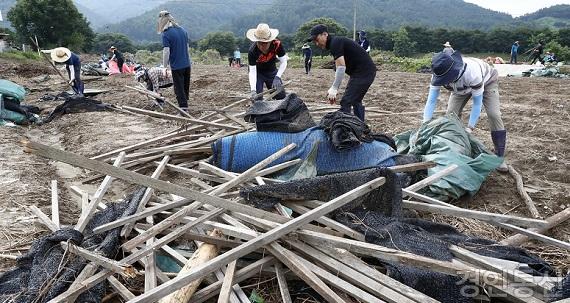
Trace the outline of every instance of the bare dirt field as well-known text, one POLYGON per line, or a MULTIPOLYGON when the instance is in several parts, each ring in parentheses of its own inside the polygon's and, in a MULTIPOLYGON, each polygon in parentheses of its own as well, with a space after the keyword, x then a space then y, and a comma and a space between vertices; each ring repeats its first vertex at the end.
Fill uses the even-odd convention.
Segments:
MULTIPOLYGON (((24 153, 18 141, 26 138, 90 157, 118 148, 149 139, 176 129, 180 125, 160 119, 109 111, 65 115, 45 125, 13 128, 0 126, 0 254, 16 255, 25 252, 33 239, 46 231, 33 217, 25 206, 36 205, 49 214, 50 210, 50 180, 57 180, 59 185, 62 221, 71 225, 79 217, 78 198, 67 188, 72 184, 94 193, 97 185, 81 185, 80 181, 91 174, 87 171, 24 153)), ((531 196, 543 217, 548 217, 570 206, 570 80, 546 78, 501 78, 500 85, 503 118, 508 131, 507 160, 522 176, 531 196)), ((374 130, 396 134, 419 126, 428 89, 429 75, 380 71, 365 98, 365 104, 395 113, 416 112, 411 114, 389 115, 367 121, 374 130)), ((200 108, 217 108, 236 100, 234 96, 246 93, 249 89, 246 70, 219 66, 195 65, 192 70, 190 105, 200 108)), ((0 60, 0 77, 23 85, 30 91, 24 103, 38 106, 48 113, 60 102, 54 101, 39 101, 39 97, 47 93, 57 94, 65 88, 55 74, 42 62, 21 64, 0 60), (33 82, 34 77, 50 74, 50 81, 39 83, 33 82)), ((517 193, 514 180, 510 175, 492 172, 476 196, 455 202, 461 207, 522 216, 530 216, 521 197, 517 193)), ((308 103, 322 103, 335 74, 330 70, 314 69, 311 75, 305 75, 303 70, 289 68, 284 75, 284 81, 293 80, 288 89, 295 92, 308 103)), ((145 97, 124 87, 135 83, 132 76, 120 75, 86 83, 86 88, 111 89, 110 93, 101 94, 95 99, 108 103, 121 106, 125 105, 148 108, 151 102, 145 97)), ((435 220, 450 223, 466 233, 498 240, 508 237, 511 233, 476 221, 429 216, 435 220)), ((546 259, 562 272, 570 271, 570 258, 567 251, 532 241, 525 244, 526 248, 546 259)), ((112 200, 120 198, 135 185, 116 180, 105 199, 112 200)), ((484 113, 474 134, 492 150, 487 118, 484 113)), ((570 242, 570 222, 565 222, 548 235, 570 242)), ((12 261, 0 258, 0 272, 13 265, 12 261)), ((443 92, 437 110, 445 110, 447 96, 443 92)), ((165 89, 165 96, 175 101, 172 89, 165 89)), ((176 113, 172 108, 166 108, 166 113, 176 113)), ((185 183, 184 177, 176 182, 185 183)))

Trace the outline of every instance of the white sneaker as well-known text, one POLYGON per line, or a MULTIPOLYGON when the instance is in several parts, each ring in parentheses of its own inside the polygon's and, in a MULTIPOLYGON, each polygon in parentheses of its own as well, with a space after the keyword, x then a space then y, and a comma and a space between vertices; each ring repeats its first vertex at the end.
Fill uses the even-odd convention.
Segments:
POLYGON ((505 161, 504 161, 497 167, 497 171, 504 173, 509 171, 508 167, 505 161))

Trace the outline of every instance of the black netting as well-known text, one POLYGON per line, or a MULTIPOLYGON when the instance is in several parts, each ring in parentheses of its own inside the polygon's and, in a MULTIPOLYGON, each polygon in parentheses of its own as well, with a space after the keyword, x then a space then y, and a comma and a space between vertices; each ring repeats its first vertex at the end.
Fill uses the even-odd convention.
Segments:
MULTIPOLYGON (((92 230, 96 227, 115 220, 119 218, 133 214, 136 210, 146 188, 139 188, 131 196, 120 203, 110 203, 104 211, 97 212, 88 224, 83 234, 73 229, 63 229, 34 241, 28 253, 18 258, 16 267, 0 276, 0 302, 9 302, 22 303, 35 302, 39 303, 46 302, 67 290, 86 264, 86 260, 64 251, 59 244, 62 241, 68 241, 105 256, 112 258, 117 254, 120 244, 120 227, 100 234, 93 234, 92 230)), ((100 283, 83 294, 78 298, 78 302, 99 303, 105 293, 105 283, 100 283)))
POLYGON ((551 291, 550 295, 548 296, 549 302, 553 302, 561 300, 570 298, 570 274, 568 274, 561 282, 556 284, 554 288, 551 291))
POLYGON ((308 109, 303 100, 293 93, 287 95, 284 99, 267 101, 256 101, 247 111, 244 117, 244 121, 255 123, 257 131, 265 131, 286 132, 291 133, 300 132, 316 125, 310 114, 308 109))
MULTIPOLYGON (((406 218, 402 219, 387 217, 379 213, 361 209, 356 209, 348 213, 336 215, 336 220, 366 235, 366 242, 444 261, 451 261, 453 256, 448 248, 451 243, 482 255, 529 264, 533 271, 529 274, 548 275, 555 275, 554 270, 546 262, 518 247, 503 246, 489 240, 471 237, 462 234, 451 226, 413 218, 406 218)), ((387 275, 441 302, 472 302, 471 298, 465 295, 471 286, 468 282, 462 281, 462 277, 457 277, 390 262, 379 261, 387 267, 387 275)))
POLYGON ((401 188, 401 181, 403 178, 386 168, 376 168, 357 171, 333 174, 275 184, 266 185, 249 188, 240 189, 240 195, 249 202, 260 208, 268 209, 273 207, 277 203, 287 200, 313 200, 328 201, 337 197, 363 184, 379 177, 385 177, 386 181, 384 185, 357 199, 341 208, 337 212, 347 211, 360 205, 362 205, 368 209, 377 210, 388 215, 396 217, 400 216, 401 212, 401 202, 402 197, 401 188))
POLYGON ((49 116, 43 119, 41 123, 46 123, 51 121, 56 118, 61 117, 62 115, 74 113, 80 113, 96 111, 104 111, 112 109, 112 105, 104 103, 94 99, 77 95, 73 95, 66 98, 64 103, 57 106, 49 115, 49 116))

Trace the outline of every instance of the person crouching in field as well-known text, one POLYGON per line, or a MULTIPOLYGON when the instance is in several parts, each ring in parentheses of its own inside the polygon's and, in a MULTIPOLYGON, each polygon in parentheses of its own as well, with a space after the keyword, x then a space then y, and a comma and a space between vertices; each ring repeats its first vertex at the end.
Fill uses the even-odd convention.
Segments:
MULTIPOLYGON (((135 68, 135 80, 139 82, 144 82, 146 85, 146 89, 162 96, 159 91, 160 88, 167 88, 172 86, 173 82, 171 73, 165 68, 157 67, 147 68, 141 65, 137 65, 135 68)), ((156 97, 156 102, 160 107, 164 107, 164 100, 156 97)))
MULTIPOLYGON (((482 106, 484 106, 488 116, 491 132, 491 136, 497 156, 504 157, 506 146, 506 131, 501 117, 498 76, 497 70, 481 59, 467 57, 463 57, 457 50, 450 54, 443 52, 437 53, 432 59, 432 78, 427 101, 424 109, 423 122, 431 120, 436 106, 441 86, 452 92, 448 102, 447 113, 454 113, 459 117, 468 100, 473 98, 473 104, 466 131, 470 134, 475 127, 480 115, 482 106)), ((503 172, 509 171, 504 160, 497 170, 503 172)))

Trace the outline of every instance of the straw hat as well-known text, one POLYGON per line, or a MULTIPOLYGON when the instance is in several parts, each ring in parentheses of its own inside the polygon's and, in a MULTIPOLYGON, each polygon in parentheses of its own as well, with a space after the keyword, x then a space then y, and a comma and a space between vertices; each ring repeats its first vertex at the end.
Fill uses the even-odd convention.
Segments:
POLYGON ((71 51, 67 48, 63 47, 59 47, 54 49, 53 49, 50 54, 51 57, 53 61, 60 63, 66 62, 71 56, 71 51))
POLYGON ((451 45, 449 41, 448 41, 444 44, 442 45, 445 47, 451 47, 451 45))
POLYGON ((269 42, 273 41, 277 37, 279 33, 279 29, 273 29, 269 28, 268 24, 262 23, 261 23, 254 29, 249 29, 246 34, 246 37, 250 40, 254 42, 269 42))

